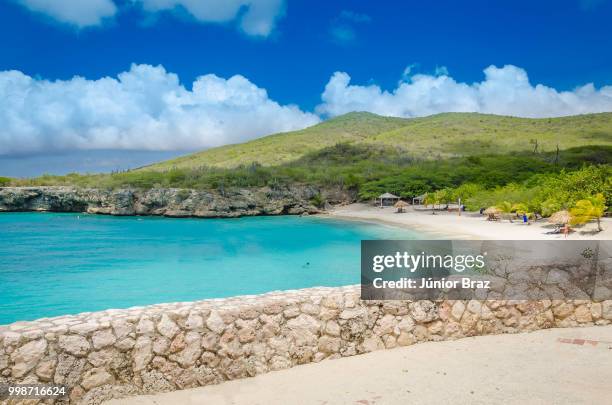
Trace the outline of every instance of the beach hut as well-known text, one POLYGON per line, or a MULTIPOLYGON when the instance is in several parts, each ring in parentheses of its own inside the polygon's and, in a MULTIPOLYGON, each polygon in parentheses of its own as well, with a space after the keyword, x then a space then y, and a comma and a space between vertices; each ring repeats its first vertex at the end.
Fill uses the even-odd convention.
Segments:
POLYGON ((396 202, 394 206, 397 209, 397 213, 401 213, 405 212, 404 209, 410 205, 407 202, 400 200, 396 202))
POLYGON ((395 204, 395 203, 401 199, 397 196, 387 192, 382 194, 377 198, 375 199, 375 203, 381 207, 386 206, 391 206, 395 204))
POLYGON ((423 194, 415 197, 413 197, 412 202, 413 205, 423 205, 423 203, 426 197, 426 194, 423 194))

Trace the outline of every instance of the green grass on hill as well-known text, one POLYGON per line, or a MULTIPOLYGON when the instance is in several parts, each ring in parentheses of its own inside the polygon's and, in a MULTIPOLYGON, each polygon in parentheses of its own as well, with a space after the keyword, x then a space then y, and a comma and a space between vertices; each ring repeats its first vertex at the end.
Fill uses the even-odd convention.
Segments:
MULTIPOLYGON (((445 114, 415 119, 385 118, 363 112, 343 116, 301 131, 275 135, 239 145, 226 146, 136 170, 109 174, 91 175, 42 176, 34 179, 0 179, 0 185, 65 185, 99 188, 181 188, 219 190, 268 186, 274 189, 296 184, 309 184, 324 191, 343 190, 365 201, 388 191, 407 199, 425 193, 435 194, 440 200, 455 201, 460 197, 471 209, 501 203, 506 205, 521 204, 533 212, 547 215, 560 208, 569 208, 579 200, 601 194, 607 206, 612 206, 612 113, 537 120, 474 114, 445 114)), ((322 204, 323 198, 320 194, 316 200, 322 204)))
POLYGON ((241 144, 218 147, 145 167, 139 170, 167 170, 173 168, 196 168, 211 166, 228 168, 257 163, 265 166, 276 165, 296 160, 305 155, 339 143, 364 144, 396 148, 406 155, 423 159, 432 159, 464 156, 535 151, 537 141, 537 152, 552 152, 558 147, 562 150, 581 146, 596 145, 612 145, 612 113, 591 114, 559 118, 531 119, 471 113, 446 113, 422 118, 406 119, 380 116, 361 112, 343 115, 303 130, 272 135, 241 144))
POLYGON ((457 187, 466 183, 476 184, 484 188, 491 188, 525 180, 536 174, 547 173, 557 173, 563 170, 576 170, 585 165, 594 165, 609 167, 612 160, 612 146, 589 146, 554 152, 541 153, 525 152, 501 155, 488 155, 431 159, 412 158, 394 148, 366 145, 339 144, 303 155, 300 159, 276 166, 264 166, 257 164, 244 165, 234 168, 222 168, 206 166, 194 169, 175 168, 165 171, 130 171, 110 174, 90 175, 71 174, 64 176, 45 175, 34 179, 12 180, 11 184, 23 186, 40 185, 68 185, 99 188, 141 188, 166 187, 218 190, 230 187, 242 188, 267 186, 280 187, 290 184, 309 184, 328 189, 347 189, 359 194, 362 199, 370 199, 386 191, 408 198, 440 189, 457 187))
POLYGON ((240 144, 227 145, 147 166, 142 170, 164 170, 172 168, 197 168, 202 166, 233 167, 250 164, 254 162, 265 165, 273 165, 287 162, 298 158, 310 152, 345 142, 360 142, 376 134, 397 129, 405 125, 408 120, 394 117, 383 117, 369 113, 349 113, 302 130, 271 135, 248 142, 240 144))

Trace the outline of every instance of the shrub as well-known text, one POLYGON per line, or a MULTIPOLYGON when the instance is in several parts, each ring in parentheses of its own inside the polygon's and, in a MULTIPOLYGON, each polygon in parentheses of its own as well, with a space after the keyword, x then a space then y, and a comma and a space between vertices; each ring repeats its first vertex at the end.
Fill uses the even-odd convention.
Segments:
POLYGON ((318 208, 319 208, 323 207, 324 203, 324 201, 321 194, 319 193, 318 193, 310 199, 311 204, 318 208))

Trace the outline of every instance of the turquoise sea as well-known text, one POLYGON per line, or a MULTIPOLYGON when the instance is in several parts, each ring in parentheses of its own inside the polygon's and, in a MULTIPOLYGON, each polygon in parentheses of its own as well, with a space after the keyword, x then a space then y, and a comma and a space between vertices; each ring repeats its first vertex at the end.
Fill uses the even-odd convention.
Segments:
POLYGON ((0 213, 0 324, 82 312, 167 302, 187 301, 319 286, 336 286, 360 283, 360 239, 414 239, 419 236, 416 232, 378 225, 311 217, 280 216, 231 219, 173 219, 154 217, 119 217, 73 214, 45 213, 0 213))

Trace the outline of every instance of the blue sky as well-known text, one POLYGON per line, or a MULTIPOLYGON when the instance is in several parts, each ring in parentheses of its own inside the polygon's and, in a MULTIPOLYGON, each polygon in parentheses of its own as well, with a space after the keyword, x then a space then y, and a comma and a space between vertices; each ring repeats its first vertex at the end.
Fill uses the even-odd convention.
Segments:
POLYGON ((4 97, 10 112, 0 113, 0 156, 23 157, 88 150, 186 151, 242 141, 274 132, 300 128, 351 110, 367 110, 386 115, 417 116, 446 111, 475 111, 524 116, 553 116, 612 110, 612 1, 602 0, 535 1, 335 1, 249 0, 196 2, 185 0, 0 0, 0 98, 4 97), (13 106, 23 101, 22 109, 13 106))

